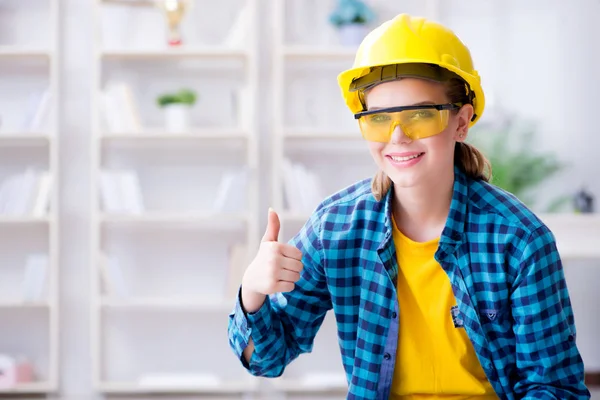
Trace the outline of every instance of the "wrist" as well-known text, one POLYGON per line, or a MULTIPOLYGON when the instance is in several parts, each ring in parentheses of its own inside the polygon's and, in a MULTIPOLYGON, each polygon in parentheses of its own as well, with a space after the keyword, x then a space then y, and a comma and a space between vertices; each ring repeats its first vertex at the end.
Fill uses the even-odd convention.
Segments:
POLYGON ((241 290, 241 303, 243 310, 247 313, 255 313, 261 308, 264 303, 266 299, 266 295, 251 290, 247 290, 242 283, 241 290))

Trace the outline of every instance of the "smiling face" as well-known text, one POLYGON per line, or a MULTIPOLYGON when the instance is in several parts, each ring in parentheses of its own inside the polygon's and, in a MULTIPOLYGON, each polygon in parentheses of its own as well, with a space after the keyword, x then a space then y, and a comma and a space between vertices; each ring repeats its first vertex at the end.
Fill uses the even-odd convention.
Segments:
MULTIPOLYGON (((471 105, 465 105, 457 112, 451 112, 448 121, 447 127, 437 135, 421 139, 412 140, 402 132, 400 126, 396 126, 388 143, 368 142, 370 152, 378 167, 385 172, 398 187, 411 187, 421 185, 435 185, 453 174, 455 142, 465 140, 473 110, 471 105)), ((379 84, 366 92, 365 97, 367 110, 422 104, 446 104, 451 102, 446 93, 445 86, 440 83, 414 78, 405 78, 398 80, 379 84)))

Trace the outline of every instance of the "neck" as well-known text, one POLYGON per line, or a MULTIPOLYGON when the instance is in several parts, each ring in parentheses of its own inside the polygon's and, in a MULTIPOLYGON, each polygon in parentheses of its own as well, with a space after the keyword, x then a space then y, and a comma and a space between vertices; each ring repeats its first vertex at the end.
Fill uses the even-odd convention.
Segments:
POLYGON ((446 222, 452 198, 454 179, 454 170, 433 181, 429 181, 425 184, 408 188, 399 188, 395 185, 394 189, 393 212, 396 224, 403 234, 416 241, 423 242, 439 238, 446 222))

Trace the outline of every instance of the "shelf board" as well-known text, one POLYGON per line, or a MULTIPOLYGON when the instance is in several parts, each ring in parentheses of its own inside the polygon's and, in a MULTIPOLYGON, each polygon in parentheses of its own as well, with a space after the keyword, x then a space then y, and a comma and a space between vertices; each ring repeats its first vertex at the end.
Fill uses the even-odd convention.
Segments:
POLYGON ((150 226, 192 225, 193 226, 205 227, 217 230, 231 230, 237 228, 231 224, 236 223, 243 224, 247 222, 249 218, 248 214, 238 213, 214 213, 208 212, 206 213, 192 212, 190 213, 149 213, 137 215, 131 214, 125 214, 105 213, 101 214, 101 222, 105 224, 113 224, 135 226, 139 227, 150 226))
POLYGON ((598 244, 598 238, 600 238, 600 213, 592 214, 579 214, 558 213, 554 214, 541 214, 537 216, 545 223, 555 236, 558 249, 562 259, 581 259, 600 258, 600 247, 598 244))
POLYGON ((42 49, 23 46, 10 46, 0 46, 0 58, 50 58, 53 52, 42 49))
POLYGON ((225 140, 243 140, 249 138, 249 134, 245 131, 233 129, 214 128, 216 129, 200 129, 182 133, 169 133, 162 131, 156 130, 137 133, 132 132, 112 133, 105 134, 101 136, 101 140, 108 142, 118 142, 133 141, 137 142, 162 141, 178 141, 225 140))
POLYGON ((171 298, 137 298, 127 299, 111 298, 105 295, 101 300, 101 306, 107 309, 141 311, 171 310, 192 311, 206 311, 227 312, 234 308, 235 302, 233 299, 228 303, 224 302, 208 302, 201 299, 171 298))
POLYGON ((18 216, 4 215, 0 215, 0 225, 29 225, 46 224, 50 222, 50 217, 48 216, 39 217, 27 216, 18 216))
POLYGON ((112 4, 128 6, 154 7, 155 7, 155 3, 154 1, 144 0, 101 0, 102 3, 107 4, 112 4))
POLYGON ((291 128, 285 129, 284 127, 283 134, 284 138, 298 140, 298 139, 317 140, 355 140, 364 141, 359 131, 351 132, 353 131, 343 131, 337 132, 325 129, 305 128, 291 128))
POLYGON ((153 49, 123 49, 105 50, 100 53, 101 57, 105 59, 128 60, 159 59, 182 58, 245 58, 249 53, 243 49, 230 48, 222 46, 207 46, 205 47, 187 47, 175 48, 153 49))
POLYGON ((8 147, 15 146, 42 146, 46 145, 52 141, 53 137, 47 134, 42 133, 18 132, 0 132, 0 146, 8 147))
POLYGON ((294 45, 290 46, 282 46, 282 54, 288 58, 316 58, 321 59, 325 58, 346 60, 350 61, 354 59, 357 49, 352 47, 332 46, 328 47, 322 46, 297 46, 294 45))
POLYGON ((348 389, 347 384, 345 380, 335 380, 329 381, 304 378, 293 379, 289 378, 279 378, 272 381, 272 386, 281 391, 291 393, 346 393, 348 389))
POLYGON ((41 381, 43 382, 35 382, 18 384, 18 385, 12 388, 0 388, 0 394, 15 393, 31 394, 40 393, 46 393, 53 392, 55 389, 51 383, 41 381))
POLYGON ((217 384, 179 385, 168 386, 158 385, 153 386, 140 384, 133 382, 100 382, 98 389, 99 391, 106 394, 143 394, 147 393, 162 394, 235 394, 255 392, 258 386, 257 382, 249 381, 224 381, 217 384))
POLYGON ((0 309, 18 309, 45 308, 51 308, 50 303, 46 301, 33 301, 11 300, 7 300, 3 301, 0 301, 0 309))

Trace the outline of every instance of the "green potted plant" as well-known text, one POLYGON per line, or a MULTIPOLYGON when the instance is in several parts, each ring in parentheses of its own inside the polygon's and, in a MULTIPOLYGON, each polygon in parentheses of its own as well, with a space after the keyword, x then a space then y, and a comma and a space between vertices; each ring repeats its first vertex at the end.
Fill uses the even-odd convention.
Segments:
POLYGON ((189 89, 181 89, 180 91, 165 93, 159 96, 157 100, 157 104, 165 113, 165 124, 167 132, 180 132, 188 130, 191 124, 190 121, 191 108, 197 102, 197 96, 195 92, 189 89))
POLYGON ((361 0, 338 0, 337 6, 328 19, 338 30, 341 44, 347 46, 356 46, 360 44, 368 32, 368 24, 374 20, 375 15, 371 8, 361 0))
MULTIPOLYGON (((535 189, 564 169, 566 165, 559 160, 555 153, 537 151, 534 143, 535 131, 532 126, 524 126, 516 123, 494 128, 473 129, 470 141, 483 152, 490 162, 492 167, 492 178, 491 183, 513 194, 531 208, 538 207, 537 203, 538 199, 535 193, 535 189)), ((543 212, 555 212, 567 205, 571 200, 571 195, 563 195, 550 200, 543 212)))

